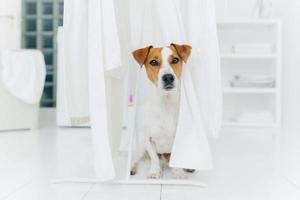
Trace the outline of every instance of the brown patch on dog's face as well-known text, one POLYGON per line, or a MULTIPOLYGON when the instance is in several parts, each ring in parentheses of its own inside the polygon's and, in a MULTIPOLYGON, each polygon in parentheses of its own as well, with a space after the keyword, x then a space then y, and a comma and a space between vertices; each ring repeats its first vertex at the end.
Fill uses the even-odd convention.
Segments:
POLYGON ((171 45, 169 48, 171 49, 173 53, 169 56, 168 61, 174 72, 177 78, 180 79, 181 77, 183 65, 183 60, 181 58, 178 54, 175 48, 171 45))
POLYGON ((172 42, 171 46, 174 47, 174 48, 178 54, 183 60, 186 63, 191 53, 191 51, 192 47, 189 45, 184 44, 182 45, 177 44, 173 43, 172 42))
POLYGON ((160 68, 162 64, 162 56, 161 54, 162 48, 154 48, 151 46, 146 47, 141 49, 139 49, 133 52, 133 55, 135 59, 141 66, 144 65, 147 73, 147 75, 150 81, 156 84, 158 79, 158 75, 160 68))
POLYGON ((157 83, 159 71, 162 65, 162 57, 161 52, 163 48, 152 48, 149 53, 145 63, 144 64, 146 69, 147 75, 151 82, 153 82, 154 84, 158 84, 157 83))
POLYGON ((149 46, 144 48, 138 49, 133 52, 132 53, 132 54, 134 58, 138 63, 141 67, 142 67, 142 66, 145 62, 147 58, 150 51, 153 47, 152 45, 149 46))

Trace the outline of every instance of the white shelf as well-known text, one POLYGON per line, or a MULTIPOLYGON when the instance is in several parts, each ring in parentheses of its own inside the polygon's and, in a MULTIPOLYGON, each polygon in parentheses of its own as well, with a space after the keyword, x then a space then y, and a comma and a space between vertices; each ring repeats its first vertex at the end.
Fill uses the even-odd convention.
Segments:
POLYGON ((223 91, 224 94, 238 94, 242 93, 251 94, 274 94, 278 91, 277 90, 276 88, 224 88, 223 91))
POLYGON ((275 128, 280 126, 276 123, 275 122, 271 123, 253 123, 231 122, 224 122, 223 125, 223 127, 230 128, 239 128, 248 127, 252 127, 257 128, 255 127, 271 128, 275 128))
POLYGON ((278 58, 278 54, 256 54, 258 55, 252 54, 236 54, 231 53, 227 54, 221 54, 221 59, 276 59, 278 58))
POLYGON ((247 28, 250 27, 263 27, 276 25, 280 23, 280 20, 276 19, 256 19, 252 20, 242 20, 244 21, 233 20, 221 21, 217 22, 217 27, 220 28, 243 27, 247 28))

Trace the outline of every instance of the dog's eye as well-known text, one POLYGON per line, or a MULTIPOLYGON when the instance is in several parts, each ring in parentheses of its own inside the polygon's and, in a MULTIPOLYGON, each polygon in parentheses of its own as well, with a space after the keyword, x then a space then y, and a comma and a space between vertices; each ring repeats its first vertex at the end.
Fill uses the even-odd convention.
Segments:
POLYGON ((155 60, 151 60, 149 64, 153 66, 158 66, 158 62, 155 60))
POLYGON ((177 64, 179 62, 179 58, 176 58, 176 57, 172 59, 172 64, 177 64))

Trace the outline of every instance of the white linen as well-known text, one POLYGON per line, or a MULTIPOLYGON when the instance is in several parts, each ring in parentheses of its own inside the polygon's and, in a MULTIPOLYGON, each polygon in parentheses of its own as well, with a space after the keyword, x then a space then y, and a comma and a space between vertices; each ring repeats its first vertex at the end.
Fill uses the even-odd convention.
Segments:
POLYGON ((69 93, 68 108, 71 118, 86 119, 90 116, 92 129, 95 163, 95 169, 97 177, 101 180, 108 180, 114 178, 115 173, 113 164, 108 131, 108 110, 110 105, 106 98, 105 71, 113 71, 121 66, 120 49, 118 36, 114 13, 114 6, 113 1, 109 0, 65 0, 64 36, 65 42, 65 55, 64 63, 67 70, 67 86, 71 92, 69 93))
MULTIPOLYGON (((66 85, 67 107, 71 122, 74 125, 85 124, 90 121, 89 94, 88 92, 89 88, 89 75, 87 69, 89 65, 89 57, 88 53, 92 53, 98 49, 91 49, 88 44, 88 40, 91 40, 97 44, 97 40, 101 39, 101 43, 100 46, 103 50, 101 54, 103 60, 102 63, 105 70, 112 70, 119 66, 120 66, 120 59, 118 35, 114 15, 114 8, 113 3, 104 0, 94 7, 89 6, 95 2, 88 2, 81 0, 66 0, 65 3, 64 26, 64 61, 66 85), (93 21, 93 24, 88 25, 87 21, 91 15, 94 15, 93 12, 99 12, 99 8, 101 11, 96 18, 88 21, 93 21), (98 36, 88 31, 101 27, 101 35, 98 36)), ((92 64, 97 64, 98 62, 92 64)))
POLYGON ((230 80, 230 86, 233 87, 254 88, 274 88, 276 83, 276 82, 274 78, 275 77, 267 76, 247 75, 249 76, 234 75, 232 80, 230 80))
POLYGON ((1 52, 2 71, 1 75, 2 81, 8 91, 16 97, 29 104, 35 104, 39 102, 41 98, 44 86, 45 79, 46 73, 46 68, 43 54, 37 50, 6 50, 1 52))
POLYGON ((88 56, 89 76, 89 82, 91 122, 92 127, 93 139, 95 149, 94 154, 95 158, 96 176, 102 180, 114 179, 115 175, 114 167, 112 159, 112 154, 110 146, 109 127, 109 115, 108 110, 111 105, 105 98, 106 90, 104 76, 105 76, 104 71, 114 71, 120 68, 121 62, 120 49, 114 10, 114 2, 110 0, 89 0, 89 17, 89 21, 88 44, 89 58, 88 56))
POLYGON ((63 27, 59 27, 57 31, 57 67, 56 74, 57 72, 56 84, 57 87, 56 92, 56 123, 58 126, 65 127, 90 127, 89 123, 82 124, 78 124, 74 123, 74 120, 71 121, 71 119, 68 110, 67 112, 68 107, 67 94, 66 90, 68 89, 66 86, 66 74, 67 70, 65 70, 64 61, 64 46, 63 31, 63 27))
POLYGON ((64 46, 64 55, 63 53, 64 61, 64 67, 65 71, 64 75, 65 81, 67 107, 67 111, 72 125, 76 125, 85 124, 89 122, 89 105, 88 82, 88 35, 87 17, 88 15, 88 6, 86 2, 82 0, 66 0, 64 4, 65 4, 64 21, 64 46))
POLYGON ((200 107, 200 111, 205 129, 207 135, 217 138, 221 129, 222 119, 222 88, 219 48, 216 23, 214 7, 214 1, 208 0, 189 0, 188 2, 181 0, 182 5, 185 6, 184 17, 185 15, 185 30, 187 30, 187 37, 188 41, 193 47, 193 52, 197 55, 195 59, 191 60, 190 65, 194 66, 191 70, 191 74, 198 102, 200 107))

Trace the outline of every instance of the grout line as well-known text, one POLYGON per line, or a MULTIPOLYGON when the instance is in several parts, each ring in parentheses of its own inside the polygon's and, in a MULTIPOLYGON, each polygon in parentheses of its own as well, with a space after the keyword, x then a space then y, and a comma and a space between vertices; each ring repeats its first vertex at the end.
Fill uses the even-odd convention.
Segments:
POLYGON ((162 200, 162 189, 163 185, 161 183, 160 187, 161 185, 160 190, 160 200, 162 200))
POLYGON ((286 176, 281 175, 282 178, 292 185, 298 190, 300 189, 300 185, 296 183, 297 182, 293 180, 286 176))
POLYGON ((84 200, 86 197, 90 192, 96 184, 97 183, 93 183, 89 188, 82 196, 80 200, 84 200))
POLYGON ((32 182, 31 180, 21 185, 14 190, 9 193, 3 197, 0 198, 0 200, 6 200, 13 196, 14 195, 22 190, 32 182))

